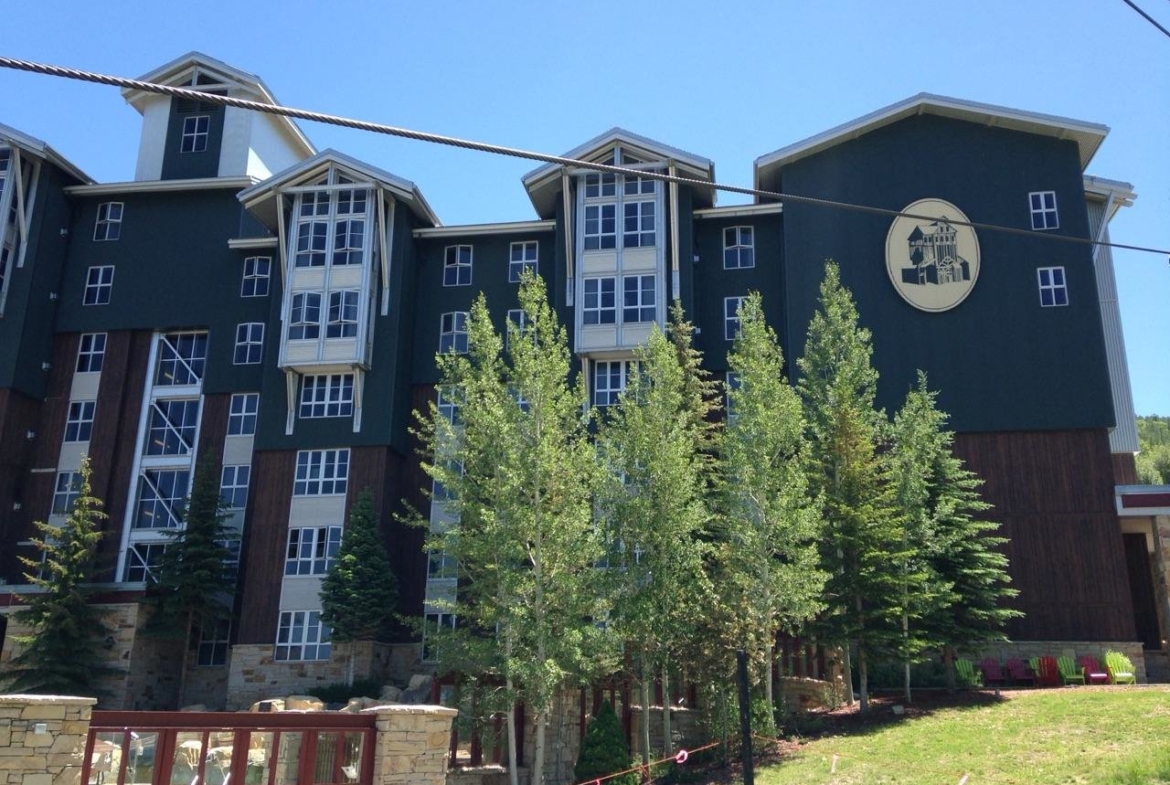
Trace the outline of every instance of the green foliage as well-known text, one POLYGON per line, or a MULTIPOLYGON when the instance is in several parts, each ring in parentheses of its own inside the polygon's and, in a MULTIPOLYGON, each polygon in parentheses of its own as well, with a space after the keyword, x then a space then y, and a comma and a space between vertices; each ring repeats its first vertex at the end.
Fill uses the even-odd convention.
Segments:
POLYGON ((371 493, 365 488, 353 503, 337 557, 321 584, 322 620, 331 627, 333 641, 340 643, 356 641, 386 640, 392 625, 397 618, 398 592, 397 584, 381 534, 371 493))
POLYGON ((107 515, 102 511, 103 503, 92 495, 90 458, 84 457, 81 466, 81 484, 71 511, 61 528, 42 522, 34 523, 39 535, 31 541, 42 554, 43 561, 21 557, 21 561, 29 571, 24 577, 41 591, 26 595, 28 606, 14 613, 15 620, 32 628, 33 634, 14 638, 24 647, 11 661, 2 678, 9 690, 26 693, 90 696, 97 694, 96 681, 113 670, 104 665, 98 653, 109 630, 103 622, 101 612, 90 604, 97 548, 102 536, 101 526, 107 515))
POLYGON ((729 623, 727 647, 747 649, 756 675, 768 679, 777 632, 794 632, 824 608, 821 598, 827 576, 820 568, 817 547, 820 530, 819 512, 810 497, 803 463, 807 449, 800 398, 786 381, 782 354, 776 335, 765 322, 760 295, 753 293, 743 302, 739 315, 741 329, 727 360, 737 382, 734 389, 728 388, 729 411, 720 454, 720 520, 718 543, 719 591, 729 623))
POLYGON ((191 493, 184 512, 182 528, 165 532, 170 539, 158 566, 153 570, 154 582, 147 588, 147 600, 153 608, 150 626, 154 633, 185 639, 195 630, 230 617, 232 604, 231 575, 225 565, 231 554, 223 542, 235 534, 224 524, 228 516, 220 492, 219 480, 214 461, 205 455, 196 467, 191 493))
POLYGON ((1155 485, 1170 484, 1170 418, 1166 417, 1150 416, 1137 418, 1140 450, 1136 457, 1137 470, 1139 483, 1155 485))
POLYGON ((359 697, 376 698, 380 697, 383 684, 382 680, 369 678, 367 679, 355 679, 352 685, 341 682, 332 683, 314 688, 311 693, 316 698, 327 704, 341 704, 346 703, 352 698, 359 697))
POLYGON ((902 519, 896 506, 888 465, 876 454, 886 419, 875 407, 877 374, 871 363, 872 350, 870 332, 860 327, 857 309, 848 290, 842 285, 837 265, 829 261, 821 287, 820 304, 810 323, 804 355, 797 361, 801 372, 798 388, 802 396, 810 444, 808 470, 811 487, 819 501, 825 529, 821 541, 821 566, 829 575, 826 585, 827 612, 817 621, 821 640, 842 644, 850 642, 856 647, 863 707, 866 701, 866 666, 869 655, 895 652, 901 643, 900 622, 904 601, 900 572, 892 567, 908 557, 902 519))
MULTIPOLYGON (((622 727, 612 704, 607 701, 602 703, 601 710, 589 721, 574 769, 574 781, 579 783, 598 779, 630 768, 631 759, 622 727)), ((610 785, 638 785, 638 775, 632 772, 604 781, 610 785)))

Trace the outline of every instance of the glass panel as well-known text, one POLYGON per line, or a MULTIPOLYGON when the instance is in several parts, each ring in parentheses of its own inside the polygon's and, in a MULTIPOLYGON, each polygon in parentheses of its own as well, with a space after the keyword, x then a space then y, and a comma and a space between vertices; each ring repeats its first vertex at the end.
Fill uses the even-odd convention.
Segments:
POLYGON ((195 785, 198 779, 200 762, 203 757, 204 741, 202 732, 177 732, 175 738, 174 752, 171 767, 170 781, 171 785, 195 785))
MULTIPOLYGON (((245 785, 266 785, 269 778, 269 767, 274 743, 273 732, 254 732, 249 734, 249 739, 245 785)), ((294 777, 295 775, 295 762, 294 764, 294 777)))
POLYGON ((112 785, 116 783, 122 759, 122 751, 121 746, 124 736, 122 731, 114 732, 100 732, 95 734, 95 739, 90 761, 90 773, 87 785, 112 785))
POLYGON ((227 731, 211 732, 207 747, 204 768, 204 785, 225 785, 229 781, 232 762, 232 756, 234 741, 234 733, 227 731))
POLYGON ((325 784, 337 782, 334 776, 335 765, 337 757, 337 747, 340 740, 340 734, 335 732, 319 732, 317 739, 316 757, 314 765, 314 771, 313 784, 325 784))
POLYGON ((345 743, 341 770, 343 783, 351 784, 359 782, 361 775, 361 767, 362 749, 364 734, 360 732, 350 732, 345 734, 345 743))
POLYGON ((275 785, 295 785, 298 781, 298 769, 302 738, 302 732, 289 732, 281 734, 275 764, 275 785))
POLYGON ((155 765, 155 758, 160 734, 155 731, 131 732, 131 739, 129 747, 129 759, 125 781, 126 785, 149 785, 153 782, 155 765))

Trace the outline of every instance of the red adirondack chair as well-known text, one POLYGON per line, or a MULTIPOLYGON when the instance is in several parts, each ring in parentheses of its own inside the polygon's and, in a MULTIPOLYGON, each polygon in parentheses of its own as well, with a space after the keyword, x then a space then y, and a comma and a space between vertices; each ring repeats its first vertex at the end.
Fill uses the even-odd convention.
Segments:
POLYGON ((1026 684, 1030 686, 1035 684, 1035 675, 1024 661, 1018 658, 1011 658, 1006 661, 1005 666, 1013 684, 1019 685, 1026 684))
POLYGON ((1110 680, 1108 672, 1101 665, 1095 656, 1088 655, 1084 655, 1079 658, 1079 663, 1084 670, 1085 679, 1087 684, 1108 684, 1110 680))
POLYGON ((1050 655, 1045 655, 1038 658, 1036 672, 1036 681, 1039 686, 1060 686, 1062 682, 1061 677, 1056 658, 1050 655))
POLYGON ((993 657, 986 657, 980 662, 980 666, 983 676, 984 686, 989 687, 997 687, 1002 686, 1007 682, 1003 671, 997 659, 993 657))

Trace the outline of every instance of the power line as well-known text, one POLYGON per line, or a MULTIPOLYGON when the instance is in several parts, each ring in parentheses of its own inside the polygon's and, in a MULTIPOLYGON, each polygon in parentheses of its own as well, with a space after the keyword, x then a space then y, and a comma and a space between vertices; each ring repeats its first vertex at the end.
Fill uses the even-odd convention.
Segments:
POLYGON ((1168 37, 1170 37, 1170 30, 1163 26, 1138 6, 1131 0, 1122 0, 1130 7, 1144 18, 1155 27, 1168 37))
MULTIPOLYGON (((937 217, 890 209, 766 190, 722 184, 660 172, 637 170, 623 167, 426 132, 202 91, 0 56, 0 67, 189 99, 248 110, 482 152, 619 175, 637 177, 750 196, 762 199, 838 209, 888 217, 907 217, 915 220, 934 221, 937 217)), ((949 223, 981 230, 1025 236, 1044 240, 1113 248, 1165 255, 1170 255, 1168 250, 1070 236, 1035 232, 1030 230, 993 224, 948 219, 949 223)))

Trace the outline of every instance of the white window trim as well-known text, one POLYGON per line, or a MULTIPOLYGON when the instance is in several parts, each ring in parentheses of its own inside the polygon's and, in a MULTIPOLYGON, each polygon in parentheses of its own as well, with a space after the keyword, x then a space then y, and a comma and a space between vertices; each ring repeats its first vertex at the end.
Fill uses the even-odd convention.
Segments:
POLYGON ((329 292, 328 305, 325 317, 326 324, 325 333, 325 339, 354 340, 357 336, 361 308, 359 289, 337 289, 329 292), (338 331, 339 335, 331 335, 329 331, 338 331), (353 318, 347 318, 347 314, 351 314, 353 318))
POLYGON ((261 364, 263 359, 264 329, 265 325, 262 321, 237 324, 236 339, 233 354, 233 365, 252 365, 261 364), (240 349, 244 350, 243 359, 241 359, 240 349))
POLYGON ((522 241, 511 243, 509 253, 509 283, 518 283, 521 279, 522 270, 529 268, 535 273, 539 273, 539 243, 535 241, 522 241), (531 256, 528 254, 531 249, 531 256))
POLYGON ((344 527, 337 525, 325 526, 307 526, 290 528, 287 536, 283 576, 288 577, 320 577, 326 575, 338 555, 344 527), (306 546, 309 550, 308 556, 304 555, 306 546), (292 555, 295 546, 296 552, 292 555))
POLYGON ((1059 228, 1059 210, 1055 190, 1029 192, 1029 201, 1028 201, 1031 219, 1031 228, 1035 231, 1047 231, 1059 228), (1052 208, 1044 207, 1045 197, 1050 195, 1052 199, 1052 208), (1033 203, 1034 197, 1040 197, 1041 205, 1038 209, 1033 203), (1049 215, 1054 223, 1048 225, 1049 215), (1041 225, 1037 226, 1037 218, 1041 225))
POLYGON ((469 312, 460 311, 441 313, 440 323, 439 353, 451 351, 457 354, 467 354, 469 350, 469 335, 468 330, 469 312), (450 328, 448 331, 448 316, 450 320, 450 328), (462 348, 460 348, 460 338, 462 338, 462 348), (462 329, 459 328, 462 320, 462 329))
POLYGON ((246 393, 233 393, 229 402, 229 414, 227 432, 227 437, 245 437, 250 438, 255 435, 256 426, 258 415, 259 393, 253 392, 246 393), (240 433, 232 433, 234 421, 239 423, 240 433), (244 430, 249 418, 251 418, 252 426, 251 430, 244 430), (235 412, 237 400, 241 411, 235 412), (248 406, 254 401, 254 406, 248 406))
POLYGON ((330 496, 344 496, 347 490, 350 459, 350 451, 347 447, 315 450, 302 450, 297 452, 294 474, 293 497, 330 496), (331 487, 328 491, 324 490, 327 484, 331 487))
POLYGON ((272 262, 272 256, 252 256, 244 259, 243 275, 241 285, 241 298, 265 297, 269 294, 272 262), (265 270, 262 274, 256 271, 262 263, 266 266, 265 270), (251 293, 247 292, 251 283, 251 293))
POLYGON ((331 630, 320 618, 320 609, 306 610, 281 611, 278 622, 278 632, 274 649, 274 660, 279 661, 327 661, 331 656, 331 630), (280 639, 286 629, 289 639, 282 643, 280 639), (299 641, 293 638, 299 631, 299 641), (310 649, 313 656, 307 656, 310 649), (295 657, 293 649, 298 649, 295 657))
POLYGON ((581 299, 580 306, 581 322, 584 327, 590 327, 616 325, 619 320, 619 310, 618 303, 619 297, 617 275, 602 275, 600 276, 587 276, 582 279, 581 299), (610 308, 603 305, 603 286, 602 281, 611 281, 612 289, 613 304, 610 308), (597 282, 597 303, 595 307, 589 307, 586 300, 589 296, 588 287, 591 282, 597 282), (586 314, 597 314, 597 321, 590 322, 586 318, 586 314), (608 321, 603 320, 603 315, 607 313, 611 315, 608 321))
POLYGON ((461 244, 446 246, 444 252, 443 277, 442 283, 444 287, 459 287, 472 285, 474 264, 474 245, 461 244), (453 273, 454 282, 448 282, 448 273, 453 273), (466 261, 462 260, 464 251, 466 251, 466 261), (462 280, 464 275, 466 271, 466 281, 462 280))
POLYGON ((634 361, 630 360, 602 360, 592 362, 591 399, 594 406, 605 407, 617 404, 620 397, 628 388, 629 376, 633 369, 634 361), (598 387, 599 370, 603 365, 610 371, 615 364, 619 366, 620 372, 618 387, 609 387, 608 383, 612 377, 612 373, 606 373, 605 378, 608 386, 603 390, 598 387), (600 396, 603 391, 610 400, 601 401, 600 396))
POLYGON ((209 146, 210 126, 210 115, 201 114, 184 116, 180 140, 180 154, 202 153, 207 151, 209 146), (199 131, 200 120, 204 121, 204 129, 199 131), (190 141, 190 149, 188 149, 188 141, 190 141))
POLYGON ((321 317, 322 293, 318 291, 302 291, 292 293, 288 330, 288 341, 316 341, 320 339, 321 331, 321 317), (310 318, 310 311, 315 308, 316 312, 316 320, 310 318), (294 330, 299 330, 300 334, 294 337, 294 330), (298 309, 300 310, 300 319, 296 318, 298 309), (308 304, 315 298, 315 305, 308 304))
POLYGON ((746 225, 738 225, 723 228, 723 270, 750 269, 755 267, 754 239, 755 235, 754 226, 746 225), (737 262, 734 266, 728 264, 728 251, 734 251, 737 262), (735 243, 728 245, 728 232, 734 232, 735 243), (744 251, 750 252, 750 263, 743 264, 744 251), (749 233, 749 241, 744 243, 744 229, 749 233))
POLYGON ((65 434, 63 441, 67 443, 87 443, 91 438, 96 406, 96 400, 82 400, 80 401, 71 401, 67 415, 65 434), (76 426, 78 436, 87 425, 85 438, 70 438, 69 429, 76 426), (74 416, 76 411, 78 417, 74 416))
POLYGON ((245 510, 250 486, 250 464, 229 464, 223 466, 221 470, 220 495, 224 502, 226 510, 245 510), (242 490, 243 504, 239 505, 234 503, 242 490), (229 491, 230 497, 225 495, 225 490, 229 491), (243 473, 243 484, 239 482, 243 473), (231 482, 229 484, 229 473, 231 482))
POLYGON ((1069 306, 1070 302, 1068 287, 1067 271, 1063 265, 1037 268, 1037 280, 1039 300, 1041 308, 1065 307, 1069 306), (1044 293, 1049 291, 1052 295, 1052 303, 1044 303, 1044 293), (1054 282, 1054 275, 1059 270, 1061 281, 1060 285, 1054 282), (1063 293, 1064 302, 1057 302, 1057 292, 1063 293), (1043 280, 1044 273, 1048 273, 1049 283, 1045 284, 1043 280))
POLYGON ((114 265, 95 265, 87 268, 86 282, 82 302, 82 306, 97 306, 108 305, 112 299, 112 286, 115 269, 114 265))
POLYGON ((355 373, 339 374, 306 375, 302 379, 298 407, 298 418, 303 419, 321 419, 353 416, 355 373))
POLYGON ((101 332, 97 333, 85 333, 80 336, 78 347, 78 354, 75 366, 75 373, 100 373, 104 363, 104 358, 107 342, 107 333, 101 332), (86 370, 82 370, 83 358, 85 359, 86 370), (95 348, 95 344, 99 343, 100 337, 100 348, 95 348), (91 367, 96 364, 97 370, 91 367), (88 338, 89 348, 86 346, 88 338))
POLYGON ((634 273, 622 276, 620 297, 621 301, 621 311, 620 318, 622 324, 643 324, 654 322, 657 318, 658 307, 657 288, 657 276, 651 273, 634 273), (637 303, 631 306, 627 304, 626 296, 627 292, 626 281, 638 281, 635 291, 637 298, 637 303), (653 312, 650 319, 641 319, 642 312, 648 309, 653 312), (639 318, 627 319, 626 310, 634 310, 639 318), (648 292, 643 286, 645 279, 650 279, 652 285, 648 292), (650 302, 645 302, 645 297, 649 293, 650 302))
POLYGON ((94 242, 111 242, 120 240, 120 230, 124 215, 124 202, 106 202, 98 205, 98 209, 93 238, 94 242), (116 218, 109 215, 115 211, 116 206, 116 218))
POLYGON ((740 328, 740 319, 738 315, 746 296, 724 297, 723 314, 725 340, 730 341, 734 341, 738 335, 740 328), (735 307, 729 311, 729 305, 734 301, 735 307))

